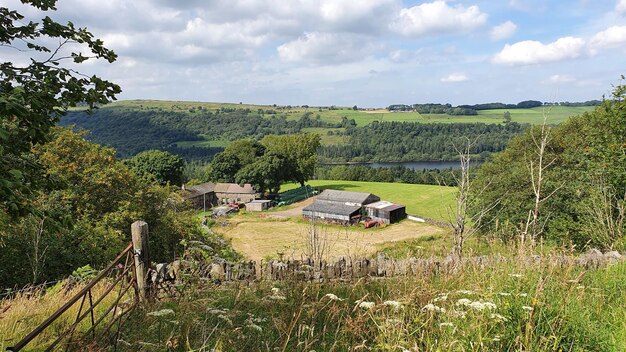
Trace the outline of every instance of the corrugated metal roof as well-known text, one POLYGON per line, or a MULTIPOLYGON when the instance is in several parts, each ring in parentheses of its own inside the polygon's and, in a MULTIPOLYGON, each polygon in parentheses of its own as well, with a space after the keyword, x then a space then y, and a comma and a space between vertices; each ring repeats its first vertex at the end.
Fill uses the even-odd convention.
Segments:
POLYGON ((317 199, 316 201, 309 205, 303 208, 303 211, 306 211, 322 213, 332 214, 349 216, 355 212, 360 210, 362 208, 357 205, 348 205, 344 203, 335 202, 317 199))
POLYGON ((365 205, 365 207, 370 208, 387 211, 392 211, 397 209, 404 208, 405 206, 398 204, 386 201, 379 201, 377 202, 365 205))
POLYGON ((327 189, 322 192, 317 198, 319 200, 333 201, 337 202, 350 203, 362 204, 366 202, 369 197, 372 196, 378 199, 378 197, 370 193, 360 192, 355 192, 343 191, 327 189))

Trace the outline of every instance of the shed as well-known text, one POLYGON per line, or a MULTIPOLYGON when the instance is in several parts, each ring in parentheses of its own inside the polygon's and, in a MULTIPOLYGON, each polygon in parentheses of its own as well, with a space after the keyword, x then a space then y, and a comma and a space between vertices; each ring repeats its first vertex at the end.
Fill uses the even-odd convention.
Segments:
POLYGON ((253 200, 250 202, 245 204, 246 210, 247 211, 256 211, 258 212, 266 210, 270 207, 271 200, 253 200))
POLYGON ((327 201, 344 203, 350 205, 350 204, 362 206, 371 203, 375 202, 380 201, 379 197, 370 193, 360 192, 354 192, 326 189, 315 199, 320 200, 327 201))
POLYGON ((377 202, 365 205, 365 208, 369 217, 375 220, 381 220, 388 224, 397 222, 407 217, 406 210, 406 206, 386 201, 379 201, 377 202))
POLYGON ((303 217, 310 219, 319 219, 334 222, 345 224, 350 224, 356 222, 360 219, 360 212, 362 207, 359 205, 352 205, 348 204, 317 199, 315 202, 303 208, 303 217))

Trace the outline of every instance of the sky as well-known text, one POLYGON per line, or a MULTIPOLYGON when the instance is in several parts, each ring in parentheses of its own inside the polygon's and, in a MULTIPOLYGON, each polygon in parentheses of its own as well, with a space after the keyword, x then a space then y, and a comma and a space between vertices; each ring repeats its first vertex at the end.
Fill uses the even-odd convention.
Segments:
MULTIPOLYGON (((334 0, 58 0, 57 11, 44 13, 58 21, 71 21, 77 26, 86 27, 120 56, 114 64, 90 60, 80 66, 80 72, 99 75, 120 85, 123 91, 119 99, 147 99, 289 105, 383 107, 393 104, 431 103, 471 104, 491 102, 516 103, 523 100, 558 101, 584 101, 609 96, 613 85, 620 84, 620 76, 626 72, 626 0, 470 0, 466 1, 334 0)), ((21 5, 15 0, 0 0, 0 5, 21 10, 30 19, 40 19, 43 14, 21 5)), ((0 61, 25 62, 27 53, 0 47, 0 61)))

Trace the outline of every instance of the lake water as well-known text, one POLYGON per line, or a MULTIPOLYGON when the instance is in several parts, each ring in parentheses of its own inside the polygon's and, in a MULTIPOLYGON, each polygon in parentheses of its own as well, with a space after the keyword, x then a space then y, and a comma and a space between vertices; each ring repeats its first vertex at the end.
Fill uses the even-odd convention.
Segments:
MULTIPOLYGON (((399 166, 403 166, 410 169, 419 171, 423 170, 436 169, 443 170, 452 168, 453 169, 460 169, 460 161, 416 161, 414 162, 389 162, 367 163, 350 163, 345 165, 358 165, 369 166, 375 168, 391 168, 399 166)), ((473 161, 471 166, 479 166, 483 161, 473 161)))

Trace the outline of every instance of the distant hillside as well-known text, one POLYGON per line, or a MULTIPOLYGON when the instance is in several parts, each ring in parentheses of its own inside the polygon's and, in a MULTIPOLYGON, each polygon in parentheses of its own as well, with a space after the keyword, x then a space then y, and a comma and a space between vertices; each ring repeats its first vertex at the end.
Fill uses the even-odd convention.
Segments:
MULTIPOLYGON (((259 139, 268 134, 286 134, 302 132, 318 133, 321 137, 323 146, 321 156, 327 161, 389 161, 450 160, 456 157, 453 146, 455 139, 462 135, 480 137, 482 141, 473 152, 483 158, 490 153, 500 151, 509 139, 523 129, 518 123, 537 123, 543 120, 544 108, 505 110, 480 110, 476 116, 453 116, 442 114, 422 114, 415 112, 393 113, 387 110, 364 110, 353 107, 266 106, 237 104, 134 100, 111 103, 90 114, 77 108, 60 121, 63 126, 75 125, 77 129, 85 129, 91 131, 89 138, 96 142, 116 148, 120 157, 128 157, 148 149, 166 150, 180 155, 189 160, 209 160, 231 141, 243 138, 259 139), (506 112, 513 123, 504 124, 506 112)), ((589 111, 591 107, 575 107, 553 106, 549 112, 550 122, 559 123, 569 116, 589 111)))

